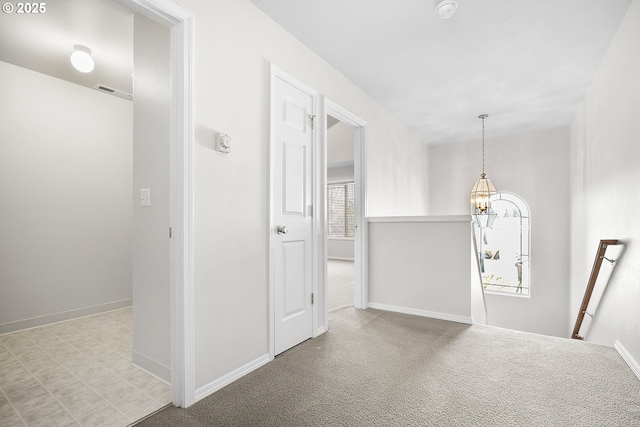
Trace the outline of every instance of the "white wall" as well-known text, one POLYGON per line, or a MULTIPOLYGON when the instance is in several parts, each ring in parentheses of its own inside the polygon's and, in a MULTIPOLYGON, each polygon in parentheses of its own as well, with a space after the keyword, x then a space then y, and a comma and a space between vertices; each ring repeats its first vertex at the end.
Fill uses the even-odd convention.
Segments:
POLYGON ((469 215, 442 217, 409 217, 369 218, 369 307, 468 323, 472 323, 472 282, 471 219, 469 215))
POLYGON ((132 102, 6 63, 0 61, 0 116, 2 120, 0 133, 0 333, 29 327, 129 305, 131 301, 131 246, 132 102))
POLYGON ((354 238, 328 238, 328 259, 350 260, 354 260, 354 238))
MULTIPOLYGON (((227 374, 267 354, 268 349, 269 137, 269 87, 271 62, 368 122, 367 135, 367 164, 370 214, 392 213, 421 214, 426 210, 426 198, 420 186, 427 177, 415 155, 419 141, 408 129, 358 88, 271 20, 247 0, 217 0, 213 1, 177 0, 179 4, 195 16, 194 91, 195 146, 194 152, 195 230, 195 321, 196 387, 201 389, 227 374), (223 131, 231 136, 232 152, 227 155, 214 151, 215 131, 223 131)), ((324 212, 324 189, 318 182, 316 212, 324 212)), ((324 118, 318 113, 318 141, 324 141, 324 118)), ((319 246, 317 263, 323 263, 324 248, 319 246)), ((318 157, 317 167, 325 160, 318 157)), ((321 97, 318 111, 323 111, 321 97)), ((323 277, 319 276, 316 283, 322 283, 323 277)))
POLYGON ((134 89, 133 130, 134 139, 133 164, 133 221, 133 363, 170 382, 171 350, 170 274, 170 242, 169 238, 170 214, 170 124, 171 90, 169 39, 169 30, 137 13, 134 17, 134 89), (141 206, 140 189, 149 189, 151 204, 146 207, 141 206))
POLYGON ((354 161, 354 128, 344 122, 338 122, 335 125, 328 129, 327 140, 327 164, 329 165, 337 163, 352 162, 354 161))
POLYGON ((332 167, 328 168, 327 173, 327 182, 331 183, 332 182, 337 182, 352 181, 354 178, 354 167, 352 164, 351 166, 337 167, 332 167))
POLYGON ((431 176, 428 172, 428 164, 429 154, 428 147, 416 136, 408 132, 399 133, 390 128, 382 132, 374 144, 368 146, 367 166, 368 204, 368 216, 400 216, 405 215, 416 216, 428 214, 430 203, 427 190, 431 176))
MULTIPOLYGON (((612 345, 618 340, 636 361, 640 361, 640 339, 638 334, 640 298, 639 286, 640 276, 640 247, 637 240, 640 235, 640 200, 638 191, 640 187, 640 77, 640 1, 635 0, 632 5, 597 73, 585 99, 572 124, 571 130, 572 150, 571 274, 570 323, 572 328, 584 292, 599 239, 622 239, 625 243, 624 251, 589 329, 580 332, 587 340, 612 345)), ((609 267, 606 262, 602 268, 603 273, 609 267)))
MULTIPOLYGON (((502 295, 487 294, 488 324, 531 332, 564 337, 568 336, 567 328, 569 285, 569 129, 560 129, 495 138, 491 138, 491 120, 500 120, 490 115, 486 122, 486 171, 498 190, 516 194, 524 199, 530 207, 531 221, 531 248, 530 269, 531 298, 524 298, 502 295)), ((468 214, 470 209, 470 190, 482 171, 480 132, 478 140, 465 143, 429 146, 430 215, 468 214)))

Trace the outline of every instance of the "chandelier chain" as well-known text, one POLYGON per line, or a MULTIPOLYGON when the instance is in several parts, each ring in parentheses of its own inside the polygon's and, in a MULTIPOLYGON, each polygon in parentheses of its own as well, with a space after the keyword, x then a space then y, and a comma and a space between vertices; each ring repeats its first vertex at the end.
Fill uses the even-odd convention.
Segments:
POLYGON ((482 172, 483 178, 485 175, 485 128, 484 119, 485 119, 484 115, 481 116, 482 122, 482 172))

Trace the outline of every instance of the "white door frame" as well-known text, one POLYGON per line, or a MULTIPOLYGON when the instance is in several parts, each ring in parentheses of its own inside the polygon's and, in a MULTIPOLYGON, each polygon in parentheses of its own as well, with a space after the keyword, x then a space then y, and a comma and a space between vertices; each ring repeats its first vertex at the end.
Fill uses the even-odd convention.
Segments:
POLYGON ((172 233, 171 246, 171 317, 172 321, 171 378, 172 399, 174 406, 187 407, 195 402, 194 302, 193 249, 194 236, 193 225, 193 123, 192 100, 193 28, 193 15, 169 0, 117 0, 122 4, 170 29, 170 55, 172 80, 171 137, 172 149, 170 154, 171 162, 171 202, 172 233))
MULTIPOLYGON (((349 125, 354 128, 354 172, 356 211, 355 223, 356 229, 354 244, 355 283, 354 294, 354 307, 365 310, 368 306, 368 225, 366 220, 367 212, 366 167, 366 130, 367 122, 326 97, 324 103, 324 116, 326 124, 326 116, 330 115, 349 125)), ((323 259, 324 277, 323 287, 324 291, 324 308, 325 330, 328 330, 328 289, 327 272, 328 242, 326 230, 327 226, 326 196, 327 178, 327 133, 325 130, 323 163, 322 186, 325 199, 324 226, 324 255, 323 259)))
MULTIPOLYGON (((273 166, 275 153, 274 132, 273 126, 270 126, 270 138, 269 177, 270 181, 269 188, 269 200, 270 204, 268 229, 269 237, 269 342, 269 360, 273 360, 275 356, 275 270, 273 266, 275 251, 275 236, 274 229, 277 225, 274 223, 273 188, 275 182, 273 166)), ((290 84, 313 98, 313 115, 317 112, 318 95, 316 91, 271 63, 270 80, 270 105, 272 105, 275 79, 279 79, 290 84)), ((315 217, 318 213, 314 212, 311 241, 312 251, 312 293, 317 296, 318 281, 317 277, 318 267, 317 256, 318 252, 316 238, 318 227, 315 217)), ((311 151, 312 177, 312 193, 311 198, 314 202, 314 211, 317 203, 316 195, 317 175, 316 171, 317 145, 317 127, 318 120, 314 120, 312 136, 312 143, 313 147, 311 151)), ((312 337, 316 336, 318 317, 318 304, 314 303, 312 307, 312 337)), ((273 122, 273 106, 271 108, 269 123, 273 122)))

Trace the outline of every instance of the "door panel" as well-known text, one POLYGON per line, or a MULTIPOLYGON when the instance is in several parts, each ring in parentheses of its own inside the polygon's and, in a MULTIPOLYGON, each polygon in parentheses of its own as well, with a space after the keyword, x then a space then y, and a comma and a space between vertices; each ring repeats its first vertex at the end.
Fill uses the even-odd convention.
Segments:
POLYGON ((284 200, 283 213, 290 215, 304 215, 306 170, 305 169, 306 147, 284 142, 283 144, 283 158, 284 192, 283 202, 284 200))
POLYGON ((287 320, 296 315, 304 315, 305 303, 305 297, 304 288, 298 285, 304 282, 305 278, 305 241, 292 241, 283 244, 283 258, 284 264, 283 269, 285 273, 284 281, 285 299, 283 318, 287 320))
POLYGON ((314 107, 313 96, 275 76, 272 88, 272 165, 272 220, 271 235, 273 252, 272 265, 274 281, 274 346, 276 355, 311 337, 313 325, 312 308, 312 249, 313 219, 309 213, 313 202, 312 174, 313 132, 310 122, 314 107), (286 227, 286 233, 277 232, 278 225, 286 227))
POLYGON ((309 112, 303 107, 285 99, 283 102, 283 124, 297 131, 301 132, 305 132, 306 128, 307 115, 309 112))

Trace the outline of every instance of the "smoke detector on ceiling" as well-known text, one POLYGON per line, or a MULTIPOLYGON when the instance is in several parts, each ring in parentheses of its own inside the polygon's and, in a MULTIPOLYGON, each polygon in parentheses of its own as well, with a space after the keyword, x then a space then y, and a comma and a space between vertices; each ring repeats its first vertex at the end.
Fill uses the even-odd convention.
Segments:
POLYGON ((451 17, 455 12, 458 6, 457 0, 443 0, 438 3, 436 7, 436 12, 441 19, 447 19, 451 17))

